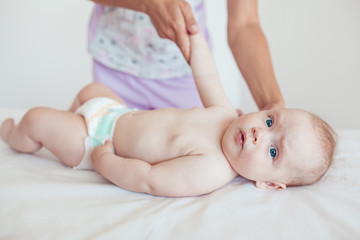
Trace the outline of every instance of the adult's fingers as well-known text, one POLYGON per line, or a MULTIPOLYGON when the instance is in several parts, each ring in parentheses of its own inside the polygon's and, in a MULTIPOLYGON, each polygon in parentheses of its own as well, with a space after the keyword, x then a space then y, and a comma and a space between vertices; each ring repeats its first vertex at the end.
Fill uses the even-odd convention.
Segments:
POLYGON ((184 31, 177 31, 176 36, 176 43, 181 51, 184 57, 189 64, 190 58, 190 40, 189 36, 186 31, 182 30, 184 31))
POLYGON ((182 11, 183 16, 185 21, 185 25, 187 30, 190 34, 195 34, 198 32, 198 28, 197 23, 193 14, 191 6, 188 4, 184 4, 181 9, 182 11))

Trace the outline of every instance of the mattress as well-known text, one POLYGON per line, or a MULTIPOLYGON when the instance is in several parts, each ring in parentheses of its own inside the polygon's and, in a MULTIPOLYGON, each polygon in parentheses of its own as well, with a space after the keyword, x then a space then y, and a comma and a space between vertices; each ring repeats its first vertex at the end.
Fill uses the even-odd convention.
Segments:
MULTIPOLYGON (((293 187, 277 191, 261 190, 254 187, 253 183, 238 177, 217 191, 199 197, 171 198, 153 196, 124 190, 110 183, 95 172, 74 170, 63 165, 48 151, 42 150, 35 154, 21 154, 13 151, 0 140, 0 239, 360 239, 360 129, 349 130, 337 129, 339 141, 333 164, 325 176, 317 183, 311 186, 293 187)), ((26 111, 17 109, 0 109, 0 122, 10 115, 18 121, 26 111)))

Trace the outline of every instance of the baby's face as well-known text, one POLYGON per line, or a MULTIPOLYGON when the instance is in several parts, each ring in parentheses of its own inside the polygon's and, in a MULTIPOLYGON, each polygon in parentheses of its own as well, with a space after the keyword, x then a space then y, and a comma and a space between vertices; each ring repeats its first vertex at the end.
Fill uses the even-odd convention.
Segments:
POLYGON ((280 110, 273 110, 256 112, 243 115, 238 118, 229 126, 224 135, 222 141, 222 146, 224 153, 233 169, 240 175, 256 182, 275 183, 279 183, 282 188, 286 187, 286 183, 295 171, 290 169, 308 168, 319 150, 310 115, 302 110, 290 109, 282 109, 280 110))

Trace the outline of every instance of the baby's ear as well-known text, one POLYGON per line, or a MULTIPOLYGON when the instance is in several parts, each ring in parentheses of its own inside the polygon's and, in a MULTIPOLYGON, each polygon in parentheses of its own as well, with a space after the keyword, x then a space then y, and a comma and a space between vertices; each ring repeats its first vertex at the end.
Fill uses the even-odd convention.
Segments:
POLYGON ((275 190, 286 189, 286 185, 282 183, 273 182, 267 181, 256 181, 255 186, 256 184, 256 187, 261 189, 268 190, 275 190))

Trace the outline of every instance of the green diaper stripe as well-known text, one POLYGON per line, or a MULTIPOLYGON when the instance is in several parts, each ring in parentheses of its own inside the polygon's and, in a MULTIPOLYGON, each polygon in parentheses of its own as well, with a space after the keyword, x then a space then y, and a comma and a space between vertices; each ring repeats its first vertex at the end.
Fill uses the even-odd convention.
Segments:
POLYGON ((91 140, 92 142, 91 143, 93 147, 98 146, 104 145, 103 144, 103 139, 101 139, 95 138, 97 139, 93 138, 91 140))
POLYGON ((95 133, 92 138, 92 145, 94 146, 103 145, 104 141, 110 136, 114 120, 120 115, 122 115, 128 112, 133 111, 133 109, 123 108, 121 109, 108 109, 108 113, 102 117, 95 132, 95 133))
POLYGON ((103 116, 95 133, 95 137, 106 136, 104 135, 110 134, 111 129, 113 121, 116 116, 115 116, 112 114, 108 114, 104 116, 103 116))

